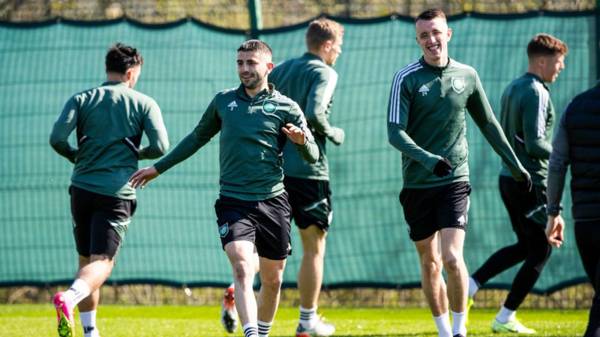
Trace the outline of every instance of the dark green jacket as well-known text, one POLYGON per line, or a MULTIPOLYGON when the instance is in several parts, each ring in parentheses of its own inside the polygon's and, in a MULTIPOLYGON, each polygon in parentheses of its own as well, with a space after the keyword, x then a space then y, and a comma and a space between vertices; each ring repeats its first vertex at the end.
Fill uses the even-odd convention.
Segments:
POLYGON ((242 85, 236 89, 231 89, 220 92, 212 100, 195 129, 187 136, 166 156, 154 165, 158 172, 162 173, 195 153, 220 131, 220 191, 221 195, 249 201, 265 200, 276 196, 284 192, 282 161, 282 149, 288 137, 280 130, 286 123, 291 123, 303 129, 306 133, 307 141, 304 145, 296 145, 296 149, 300 152, 305 160, 315 162, 320 154, 311 133, 308 129, 302 112, 296 103, 272 88, 262 91, 252 98, 247 95, 242 85))
POLYGON ((128 182, 129 178, 138 168, 138 159, 150 159, 159 157, 165 153, 169 146, 167 134, 159 107, 153 99, 128 87, 124 82, 106 82, 100 86, 76 94, 69 99, 53 128, 50 137, 50 144, 57 152, 75 164, 71 180, 74 186, 96 193, 126 199, 135 199, 135 191, 128 182), (68 141, 68 136, 76 129, 78 147, 71 146, 68 141), (139 148, 143 132, 147 135, 149 145, 143 148, 139 148))
POLYGON ((475 69, 451 59, 445 67, 430 66, 422 59, 405 67, 396 73, 391 90, 388 111, 388 134, 389 142, 402 153, 402 160, 404 187, 411 188, 424 188, 449 184, 455 182, 469 180, 468 157, 468 148, 466 136, 466 111, 469 113, 485 137, 509 168, 515 177, 522 179, 526 173, 508 143, 492 111, 475 69), (444 177, 438 177, 432 173, 435 166, 441 158, 448 158, 453 168, 452 173, 444 177))

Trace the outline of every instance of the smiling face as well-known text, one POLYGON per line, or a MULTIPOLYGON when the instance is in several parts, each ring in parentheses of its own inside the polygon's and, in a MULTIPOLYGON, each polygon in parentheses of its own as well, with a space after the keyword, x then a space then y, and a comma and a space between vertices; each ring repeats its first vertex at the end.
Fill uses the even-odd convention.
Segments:
POLYGON ((239 51, 237 59, 237 69, 239 78, 246 90, 249 94, 256 93, 268 86, 267 81, 268 75, 273 67, 273 64, 269 56, 259 51, 239 51))
POLYGON ((441 17, 436 17, 430 20, 425 20, 421 19, 416 21, 416 39, 423 52, 423 55, 426 63, 435 66, 443 66, 447 64, 448 58, 448 52, 447 47, 452 35, 452 31, 447 25, 446 19, 441 17))

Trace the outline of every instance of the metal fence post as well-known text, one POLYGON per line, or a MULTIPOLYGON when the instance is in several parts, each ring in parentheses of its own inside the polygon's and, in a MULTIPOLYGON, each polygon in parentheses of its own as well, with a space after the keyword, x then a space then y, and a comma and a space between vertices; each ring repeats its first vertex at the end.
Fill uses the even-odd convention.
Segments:
POLYGON ((248 33, 248 37, 256 40, 259 36, 259 32, 262 28, 262 17, 261 0, 248 0, 248 6, 250 21, 250 30, 248 33))

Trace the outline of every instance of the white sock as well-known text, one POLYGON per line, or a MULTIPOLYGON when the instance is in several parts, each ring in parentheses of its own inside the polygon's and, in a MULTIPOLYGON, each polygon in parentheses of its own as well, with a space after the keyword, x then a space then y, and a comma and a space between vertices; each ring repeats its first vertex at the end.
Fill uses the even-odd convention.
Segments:
POLYGON ((233 283, 232 282, 228 288, 236 289, 235 288, 235 284, 233 283))
POLYGON ((272 326, 273 322, 266 322, 258 320, 258 336, 261 337, 268 337, 269 334, 272 326))
POLYGON ((466 313, 464 312, 459 313, 451 311, 453 320, 452 334, 454 335, 459 334, 463 336, 466 336, 467 331, 466 326, 466 313))
POLYGON ((502 306, 496 317, 497 321, 503 324, 507 323, 507 322, 515 319, 516 315, 516 311, 508 309, 504 306, 502 306))
POLYGON ((83 329, 84 335, 84 337, 100 337, 99 332, 97 328, 96 327, 96 310, 85 312, 80 312, 80 318, 83 329))
POLYGON ((258 327, 257 323, 249 322, 243 326, 244 337, 258 337, 258 327))
POLYGON ((64 296, 66 301, 73 307, 74 307, 81 301, 87 297, 91 294, 91 290, 89 285, 81 279, 76 279, 68 290, 64 292, 64 296))
POLYGON ((300 320, 299 320, 303 327, 308 329, 312 328, 316 325, 318 317, 316 313, 317 313, 317 307, 316 307, 309 309, 304 308, 300 305, 300 320))
POLYGON ((450 323, 449 316, 448 312, 445 313, 439 316, 435 316, 433 317, 437 328, 439 337, 452 337, 451 332, 451 328, 450 323))
POLYGON ((471 277, 469 277, 468 294, 468 296, 472 298, 476 293, 479 289, 480 285, 471 277))

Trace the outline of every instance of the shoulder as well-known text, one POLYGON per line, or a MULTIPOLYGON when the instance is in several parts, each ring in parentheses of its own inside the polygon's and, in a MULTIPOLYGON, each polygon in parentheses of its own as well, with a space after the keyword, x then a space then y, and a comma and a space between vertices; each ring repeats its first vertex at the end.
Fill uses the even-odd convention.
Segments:
POLYGON ((451 59, 451 66, 458 71, 468 76, 478 77, 478 74, 475 68, 471 66, 457 61, 453 59, 451 59))
POLYGON ((150 96, 130 88, 126 88, 125 92, 132 98, 142 106, 149 109, 154 109, 158 108, 158 105, 154 98, 150 97, 150 96))
POLYGON ((393 79, 393 85, 399 85, 407 79, 411 79, 409 78, 414 77, 421 71, 425 71, 423 66, 418 60, 408 64, 395 72, 393 79))
POLYGON ((214 96, 213 101, 218 102, 225 100, 229 100, 234 99, 237 97, 237 91, 238 87, 231 87, 233 88, 228 88, 220 91, 214 96))

